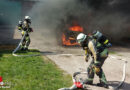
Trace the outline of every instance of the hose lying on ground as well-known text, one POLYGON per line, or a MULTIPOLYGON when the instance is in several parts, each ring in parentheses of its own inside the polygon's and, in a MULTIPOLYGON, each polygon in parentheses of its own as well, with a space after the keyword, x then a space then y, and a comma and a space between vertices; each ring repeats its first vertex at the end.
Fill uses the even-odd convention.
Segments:
POLYGON ((115 90, 119 89, 123 84, 125 80, 126 76, 126 65, 127 61, 125 61, 123 69, 123 74, 122 79, 119 85, 113 89, 115 90))
MULTIPOLYGON (((122 86, 125 80, 126 76, 126 67, 127 61, 122 59, 117 59, 123 61, 124 61, 123 70, 123 75, 121 80, 119 84, 115 87, 110 87, 110 89, 117 90, 122 86)), ((110 57, 116 59, 117 61, 116 57, 110 57)))
POLYGON ((22 44, 24 39, 25 39, 26 33, 26 31, 24 35, 23 35, 21 40, 20 41, 20 42, 16 48, 15 50, 14 48, 14 51, 12 53, 13 56, 19 56, 17 57, 28 56, 38 56, 42 54, 38 54, 26 55, 19 55, 15 54, 20 48, 22 44))
MULTIPOLYGON (((126 61, 122 59, 117 59, 123 61, 124 61, 123 70, 123 75, 121 80, 119 84, 115 87, 109 86, 109 89, 116 90, 118 90, 123 84, 125 80, 126 76, 126 67, 127 61, 126 61)), ((87 72, 76 72, 72 75, 72 79, 74 83, 76 81, 76 77, 75 79, 76 75, 81 74, 87 74, 87 72)), ((57 90, 75 90, 75 88, 73 84, 72 86, 68 88, 63 88, 57 90)), ((117 60, 115 57, 111 57, 113 58, 117 60)))

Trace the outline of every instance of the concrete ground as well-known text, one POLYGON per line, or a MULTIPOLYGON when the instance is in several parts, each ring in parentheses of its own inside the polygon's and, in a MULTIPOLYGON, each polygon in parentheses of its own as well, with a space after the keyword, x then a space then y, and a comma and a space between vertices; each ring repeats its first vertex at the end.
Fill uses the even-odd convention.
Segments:
MULTIPOLYGON (((44 55, 46 55, 48 57, 58 65, 59 67, 67 72, 72 75, 73 73, 81 70, 82 68, 85 71, 89 64, 91 60, 89 62, 85 62, 84 59, 84 55, 80 48, 74 48, 70 50, 70 54, 68 48, 66 49, 64 48, 66 51, 61 53, 54 53, 56 52, 50 53, 44 53, 44 55), (68 53, 67 51, 68 50, 68 53)), ((123 69, 124 61, 118 60, 119 59, 123 59, 129 61, 130 60, 130 56, 127 56, 130 55, 130 53, 122 52, 116 52, 116 54, 110 54, 106 61, 105 62, 103 66, 103 69, 106 75, 108 81, 110 85, 114 86, 118 85, 122 78, 123 69), (128 55, 126 55, 127 53, 128 55)), ((126 79, 124 85, 120 88, 124 90, 129 90, 130 88, 130 63, 128 62, 126 68, 126 79)), ((105 90, 104 88, 94 87, 96 86, 92 87, 91 85, 91 89, 94 90, 105 90)), ((98 77, 95 77, 94 82, 94 84, 98 83, 98 77)))

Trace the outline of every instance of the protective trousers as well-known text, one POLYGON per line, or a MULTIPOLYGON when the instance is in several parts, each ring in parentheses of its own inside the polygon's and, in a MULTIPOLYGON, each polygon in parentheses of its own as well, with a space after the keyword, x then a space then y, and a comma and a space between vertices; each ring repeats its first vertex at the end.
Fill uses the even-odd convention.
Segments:
POLYGON ((29 35, 25 35, 25 37, 22 43, 21 48, 22 49, 28 49, 28 45, 29 46, 31 41, 29 35))
POLYGON ((93 79, 95 74, 99 77, 100 81, 100 83, 105 84, 107 84, 107 81, 104 73, 102 69, 102 66, 105 60, 108 56, 108 50, 106 49, 102 51, 98 56, 98 60, 96 61, 92 60, 88 68, 87 69, 88 74, 88 78, 86 82, 87 83, 92 84, 93 83, 93 79))

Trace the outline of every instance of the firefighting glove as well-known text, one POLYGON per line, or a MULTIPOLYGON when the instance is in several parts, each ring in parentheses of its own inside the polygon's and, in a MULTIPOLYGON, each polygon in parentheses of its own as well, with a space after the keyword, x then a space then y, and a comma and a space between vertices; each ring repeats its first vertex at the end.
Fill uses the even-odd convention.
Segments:
POLYGON ((33 32, 33 29, 31 29, 31 32, 33 32))
POLYGON ((85 60, 87 63, 89 59, 89 55, 87 55, 89 54, 85 55, 85 60))
POLYGON ((33 32, 33 29, 31 28, 29 28, 29 32, 33 32))

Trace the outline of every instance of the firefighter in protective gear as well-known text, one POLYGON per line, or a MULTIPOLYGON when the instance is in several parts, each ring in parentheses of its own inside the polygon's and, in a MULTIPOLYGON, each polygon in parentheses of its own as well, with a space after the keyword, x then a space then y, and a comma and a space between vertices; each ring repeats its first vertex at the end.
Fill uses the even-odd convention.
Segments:
POLYGON ((30 16, 25 16, 24 20, 23 21, 19 21, 18 28, 18 29, 21 33, 23 37, 25 33, 25 37, 21 45, 21 48, 19 49, 24 50, 28 50, 28 46, 29 46, 31 41, 30 40, 29 33, 34 31, 32 29, 30 26, 31 24, 31 20, 30 16))
POLYGON ((88 79, 87 79, 83 82, 86 84, 93 84, 94 74, 95 74, 99 77, 100 81, 100 83, 96 84, 103 87, 108 88, 108 84, 104 73, 102 69, 102 66, 105 60, 108 56, 108 51, 106 47, 103 46, 105 45, 103 45, 97 40, 92 37, 94 36, 89 36, 82 33, 81 33, 77 36, 77 40, 78 42, 85 51, 85 59, 87 62, 90 55, 92 58, 92 59, 91 63, 87 69, 88 75, 88 79))

